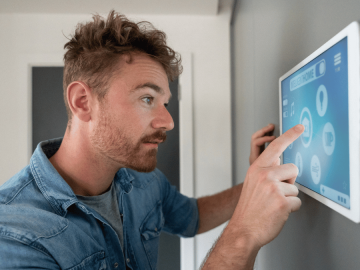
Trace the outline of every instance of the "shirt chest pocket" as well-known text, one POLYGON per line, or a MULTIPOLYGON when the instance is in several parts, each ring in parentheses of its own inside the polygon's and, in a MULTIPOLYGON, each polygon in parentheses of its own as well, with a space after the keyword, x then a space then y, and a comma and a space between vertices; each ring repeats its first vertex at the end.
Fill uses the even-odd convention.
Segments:
POLYGON ((164 219, 162 209, 162 202, 158 201, 155 206, 148 214, 145 218, 140 228, 140 231, 143 245, 152 269, 156 269, 158 253, 159 237, 162 229, 164 225, 164 219))

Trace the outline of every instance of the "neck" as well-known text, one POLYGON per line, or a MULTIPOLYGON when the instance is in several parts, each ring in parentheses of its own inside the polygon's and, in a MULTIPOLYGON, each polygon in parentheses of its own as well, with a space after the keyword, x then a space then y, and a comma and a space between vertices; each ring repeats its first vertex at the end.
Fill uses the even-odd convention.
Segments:
POLYGON ((57 171, 73 190, 75 194, 85 196, 95 196, 106 192, 110 186, 116 173, 121 167, 113 161, 107 159, 95 151, 91 146, 89 136, 82 136, 87 133, 67 130, 59 150, 50 158, 50 161, 57 171))

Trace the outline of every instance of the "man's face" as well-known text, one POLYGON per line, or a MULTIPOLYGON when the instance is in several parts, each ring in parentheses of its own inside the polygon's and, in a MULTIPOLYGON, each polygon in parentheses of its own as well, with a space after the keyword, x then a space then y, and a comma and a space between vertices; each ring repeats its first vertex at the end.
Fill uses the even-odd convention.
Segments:
POLYGON ((166 107, 171 96, 167 76, 162 66, 148 56, 141 54, 132 55, 132 63, 127 63, 122 58, 121 67, 117 76, 113 80, 104 100, 98 104, 93 120, 93 124, 90 138, 93 146, 105 161, 109 161, 114 162, 121 167, 126 167, 143 172, 149 172, 155 169, 156 165, 156 156, 158 148, 158 144, 166 139, 166 131, 173 129, 174 125, 173 120, 166 107))

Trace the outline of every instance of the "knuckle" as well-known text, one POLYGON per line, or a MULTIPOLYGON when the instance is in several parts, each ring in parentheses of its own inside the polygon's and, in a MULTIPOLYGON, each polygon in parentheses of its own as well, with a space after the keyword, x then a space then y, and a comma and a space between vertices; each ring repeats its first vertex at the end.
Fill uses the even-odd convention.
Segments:
POLYGON ((299 193, 299 189, 294 185, 293 184, 294 189, 294 193, 297 194, 294 196, 298 196, 299 193))
POLYGON ((302 204, 300 199, 296 197, 295 197, 292 203, 292 212, 297 211, 300 209, 301 205, 302 204))
POLYGON ((276 184, 274 182, 270 181, 269 182, 269 183, 267 187, 267 189, 269 192, 269 193, 273 194, 278 192, 278 188, 276 184))
POLYGON ((273 149, 278 150, 281 146, 280 142, 276 140, 274 140, 274 142, 273 140, 269 146, 271 146, 273 149))
POLYGON ((267 179, 271 180, 275 180, 276 179, 276 175, 274 171, 273 170, 269 170, 267 173, 267 179))
POLYGON ((301 202, 300 198, 297 197, 298 205, 299 209, 300 208, 302 204, 302 200, 301 202))
POLYGON ((263 186, 267 195, 274 196, 273 194, 277 194, 278 192, 278 188, 275 181, 265 181, 267 182, 263 183, 263 186))
POLYGON ((279 201, 278 202, 278 207, 280 211, 284 211, 288 209, 288 204, 285 198, 284 197, 280 197, 279 201))
POLYGON ((291 167, 294 172, 296 172, 297 175, 298 172, 298 168, 295 164, 291 163, 291 167))
POLYGON ((260 180, 265 181, 267 180, 269 175, 269 171, 267 170, 262 170, 261 172, 260 170, 259 176, 260 180))

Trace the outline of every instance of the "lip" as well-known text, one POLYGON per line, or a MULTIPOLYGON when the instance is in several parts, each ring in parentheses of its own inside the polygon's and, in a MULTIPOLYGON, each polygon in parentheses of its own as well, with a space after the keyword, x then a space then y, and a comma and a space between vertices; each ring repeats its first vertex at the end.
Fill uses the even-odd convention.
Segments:
POLYGON ((154 148, 158 148, 158 144, 160 143, 156 142, 152 143, 153 142, 149 143, 151 142, 142 143, 145 145, 145 146, 154 148))
POLYGON ((163 142, 163 140, 155 139, 154 140, 143 142, 147 144, 147 143, 152 144, 159 144, 163 142))
POLYGON ((163 142, 163 140, 154 140, 150 142, 153 143, 159 144, 163 142))

